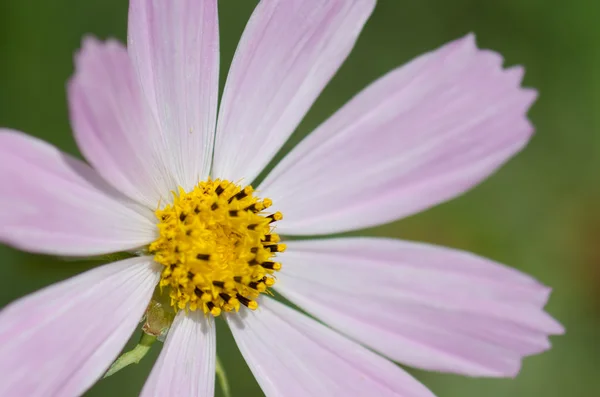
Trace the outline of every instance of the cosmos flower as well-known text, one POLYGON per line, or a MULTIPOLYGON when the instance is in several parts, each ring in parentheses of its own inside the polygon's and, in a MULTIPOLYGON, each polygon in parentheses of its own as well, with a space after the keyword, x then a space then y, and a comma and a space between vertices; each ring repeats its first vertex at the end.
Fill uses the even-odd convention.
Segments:
POLYGON ((157 363, 143 389, 142 396, 213 396, 215 375, 215 317, 227 322, 242 354, 267 396, 432 396, 431 392, 391 361, 424 369, 475 376, 512 377, 518 373, 522 358, 549 349, 548 335, 562 333, 562 327, 543 311, 550 290, 516 270, 466 252, 419 243, 379 238, 327 238, 282 241, 282 236, 315 236, 339 233, 383 224, 418 212, 459 195, 489 176, 528 142, 533 130, 525 115, 537 93, 520 87, 523 68, 503 69, 499 54, 477 49, 472 35, 448 44, 388 73, 356 96, 292 150, 255 189, 251 185, 294 130, 350 52, 376 0, 261 0, 247 25, 230 70, 218 112, 219 44, 216 0, 130 0, 128 49, 116 42, 86 39, 75 60, 76 72, 68 86, 70 113, 75 138, 90 166, 33 137, 9 129, 0 131, 0 241, 27 251, 54 255, 93 256, 117 252, 135 252, 135 257, 101 266, 14 302, 0 313, 0 396, 75 396, 83 393, 103 375, 137 327, 154 292, 161 293, 176 314, 157 363), (327 326, 267 296, 274 290, 327 326))

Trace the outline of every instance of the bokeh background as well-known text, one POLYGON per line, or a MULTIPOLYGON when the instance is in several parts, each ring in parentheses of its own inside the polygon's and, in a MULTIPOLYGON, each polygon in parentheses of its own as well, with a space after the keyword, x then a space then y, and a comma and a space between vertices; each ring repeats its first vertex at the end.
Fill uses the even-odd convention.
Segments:
MULTIPOLYGON (((472 31, 476 33, 479 45, 502 52, 508 65, 523 64, 526 68, 525 85, 537 88, 541 96, 529 114, 538 131, 528 147, 497 174, 464 196, 408 219, 363 232, 367 234, 421 240, 472 251, 526 271, 555 289, 547 309, 567 327, 567 335, 553 338, 553 350, 526 360, 521 374, 514 380, 474 379, 410 370, 440 397, 562 396, 581 397, 600 396, 600 23, 600 1, 574 0, 553 6, 545 0, 511 0, 495 1, 473 0, 381 0, 351 56, 322 95, 282 154, 369 82, 419 54, 472 31)), ((0 0, 0 125, 19 129, 44 139, 73 154, 78 154, 69 127, 64 84, 73 72, 72 57, 85 34, 126 39, 127 0, 0 0)), ((27 254, 0 245, 0 306, 39 288, 88 269, 95 262, 66 260, 27 254)), ((222 83, 240 36, 256 0, 220 0, 221 31, 222 83)), ((227 370, 234 396, 263 396, 227 331, 220 323, 218 352, 227 370)), ((158 345, 146 360, 98 383, 86 396, 137 396, 160 349, 158 345)))

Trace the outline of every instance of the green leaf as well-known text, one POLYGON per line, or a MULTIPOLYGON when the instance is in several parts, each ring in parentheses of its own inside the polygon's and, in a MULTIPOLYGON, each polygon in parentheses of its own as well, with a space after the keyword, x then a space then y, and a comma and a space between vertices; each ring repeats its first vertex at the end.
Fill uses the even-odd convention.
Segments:
POLYGON ((231 393, 227 377, 223 366, 218 356, 216 358, 216 374, 221 388, 225 397, 231 397, 231 393))

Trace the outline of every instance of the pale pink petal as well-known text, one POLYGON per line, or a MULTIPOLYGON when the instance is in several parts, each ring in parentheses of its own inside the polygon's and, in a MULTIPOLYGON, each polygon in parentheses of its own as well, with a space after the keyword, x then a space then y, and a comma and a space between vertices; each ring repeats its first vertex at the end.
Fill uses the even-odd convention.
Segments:
POLYGON ((138 257, 102 266, 36 292, 9 305, 0 312, 0 395, 8 397, 80 396, 101 377, 125 345, 143 315, 160 275, 160 271, 149 257, 138 257))
POLYGON ((267 397, 283 396, 289 397, 324 396, 362 396, 433 397, 432 393, 403 370, 386 359, 351 341, 312 319, 270 298, 261 299, 260 308, 255 312, 243 311, 241 317, 233 316, 226 318, 238 346, 247 363, 267 397))
POLYGON ((169 154, 169 167, 177 177, 177 182, 188 191, 209 174, 212 157, 218 95, 219 63, 219 45, 217 7, 217 0, 131 0, 129 14, 128 49, 146 97, 163 131, 161 144, 169 154))
POLYGON ((0 129, 0 241, 28 251, 51 254, 89 256, 134 249, 149 243, 154 239, 155 229, 152 212, 131 201, 105 182, 97 173, 86 164, 63 153, 49 144, 19 132, 0 129))
POLYGON ((474 36, 470 35, 418 58, 378 80, 358 95, 302 142, 278 165, 259 188, 261 195, 273 199, 277 209, 284 213, 284 221, 280 223, 279 232, 285 234, 323 234, 363 228, 388 222, 420 211, 461 194, 487 177, 525 145, 533 133, 525 114, 536 96, 535 91, 519 88, 523 72, 521 68, 501 69, 502 59, 497 53, 476 49, 474 36))
POLYGON ((172 325, 160 356, 153 369, 140 397, 149 397, 153 396, 160 397, 170 396, 185 397, 214 397, 214 389, 216 365, 216 339, 215 324, 211 316, 208 320, 203 313, 180 311, 172 325))
POLYGON ((177 184, 168 168, 169 148, 163 143, 164 139, 143 96, 126 49, 116 41, 100 42, 92 38, 88 38, 83 41, 83 48, 75 57, 76 73, 69 83, 68 90, 71 121, 75 137, 82 153, 104 178, 128 196, 153 209, 162 201, 171 199, 170 191, 177 188, 177 184))
POLYGON ((242 179, 249 184, 263 169, 292 133, 325 86, 349 54, 358 36, 375 5, 375 0, 261 0, 247 25, 235 55, 228 77, 219 114, 213 171, 214 176, 237 181, 242 179))
POLYGON ((321 240, 291 241, 282 260, 284 265, 275 288, 291 301, 311 314, 356 340, 398 362, 425 369, 476 376, 504 377, 517 375, 523 357, 550 349, 548 335, 562 333, 564 328, 542 310, 551 291, 528 276, 508 267, 466 252, 424 244, 387 239, 365 238, 342 238, 321 240))

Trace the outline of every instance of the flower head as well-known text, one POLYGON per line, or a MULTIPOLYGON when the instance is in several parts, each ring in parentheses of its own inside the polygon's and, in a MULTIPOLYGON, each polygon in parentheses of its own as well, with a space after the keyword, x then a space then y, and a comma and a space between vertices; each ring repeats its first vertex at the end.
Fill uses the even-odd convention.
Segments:
MULTIPOLYGON (((525 115, 537 93, 520 87, 523 68, 503 69, 500 55, 477 49, 472 34, 419 57, 379 79, 354 98, 291 151, 257 187, 253 182, 294 130, 349 53, 375 5, 375 0, 261 0, 247 25, 230 70, 217 117, 219 51, 217 0, 130 0, 128 48, 116 42, 86 38, 75 60, 76 72, 68 87, 70 114, 75 138, 89 165, 67 155, 48 144, 15 131, 0 130, 0 241, 32 252, 77 256, 129 251, 137 256, 88 271, 14 302, 0 312, 0 396, 80 396, 107 370, 140 322, 154 293, 165 298, 174 318, 159 359, 142 392, 143 396, 212 396, 214 391, 216 342, 214 318, 224 318, 250 368, 267 396, 433 396, 428 390, 391 361, 426 369, 476 376, 516 376, 523 357, 549 349, 548 335, 564 331, 543 309, 550 290, 524 274, 469 253, 420 243, 376 238, 336 238, 280 241, 286 236, 339 233, 389 222, 454 198, 487 177, 528 143, 533 130, 525 115), (268 297, 274 290, 329 326, 324 325, 268 297)), ((165 317, 160 315, 156 335, 163 335, 165 317)))
POLYGON ((259 305, 255 299, 275 283, 274 272, 281 270, 281 264, 272 260, 277 253, 284 251, 285 247, 271 225, 283 218, 280 212, 268 215, 263 212, 272 204, 269 199, 260 200, 255 197, 251 185, 241 188, 230 181, 210 180, 201 183, 188 193, 181 188, 172 205, 156 211, 160 237, 149 246, 149 252, 154 254, 154 261, 164 266, 159 287, 170 287, 171 303, 175 309, 202 310, 215 316, 220 315, 223 309, 227 311, 239 311, 240 303, 254 311, 259 305))

